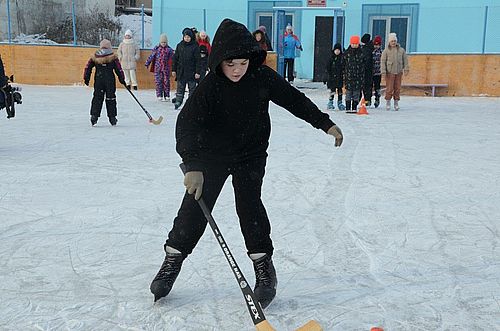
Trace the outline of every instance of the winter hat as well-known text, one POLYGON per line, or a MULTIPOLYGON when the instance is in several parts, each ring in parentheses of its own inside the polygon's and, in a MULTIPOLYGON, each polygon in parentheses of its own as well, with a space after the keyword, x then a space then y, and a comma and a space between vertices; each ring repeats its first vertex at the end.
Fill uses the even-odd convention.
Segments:
POLYGON ((389 42, 393 40, 397 41, 398 40, 397 37, 396 33, 389 33, 388 40, 389 42))
POLYGON ((375 36, 373 41, 374 45, 381 45, 382 41, 382 39, 380 35, 377 35, 375 36))
POLYGON ((267 31, 265 26, 262 25, 258 27, 258 30, 263 31, 261 32, 266 33, 266 31, 267 31))
POLYGON ((133 34, 131 30, 129 28, 127 31, 126 29, 124 36, 128 36, 133 37, 133 34))
POLYGON ((339 49, 338 50, 342 51, 342 47, 340 43, 336 43, 334 46, 333 50, 339 49))
POLYGON ((100 48, 103 49, 111 49, 112 47, 111 42, 109 40, 105 39, 103 39, 100 43, 100 48))
POLYGON ((193 41, 195 37, 193 30, 190 28, 184 28, 182 32, 182 36, 189 35, 193 41))
POLYGON ((168 44, 168 39, 166 34, 161 34, 160 37, 160 43, 164 42, 168 44))
POLYGON ((360 41, 360 37, 356 35, 352 36, 350 38, 350 44, 352 44, 359 45, 360 41))
POLYGON ((361 39, 361 41, 363 44, 367 44, 371 39, 371 35, 367 33, 363 35, 361 39))

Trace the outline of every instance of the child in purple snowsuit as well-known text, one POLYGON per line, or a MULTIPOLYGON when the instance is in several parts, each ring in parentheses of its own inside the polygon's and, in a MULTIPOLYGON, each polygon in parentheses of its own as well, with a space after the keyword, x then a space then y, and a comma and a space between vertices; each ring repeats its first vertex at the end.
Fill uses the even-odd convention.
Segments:
POLYGON ((170 85, 171 65, 171 61, 173 57, 174 52, 172 48, 168 44, 168 40, 166 34, 160 34, 160 44, 154 47, 151 54, 146 61, 145 66, 148 67, 153 61, 154 65, 154 73, 156 89, 156 95, 159 101, 170 101, 170 85))

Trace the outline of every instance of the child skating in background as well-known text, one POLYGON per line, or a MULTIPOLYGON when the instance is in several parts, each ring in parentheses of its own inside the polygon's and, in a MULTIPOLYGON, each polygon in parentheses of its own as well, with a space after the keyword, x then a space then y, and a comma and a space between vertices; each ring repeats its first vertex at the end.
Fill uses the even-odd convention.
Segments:
POLYGON ((168 44, 168 37, 164 34, 160 35, 159 45, 155 46, 152 51, 145 64, 146 67, 152 66, 154 67, 149 70, 154 72, 156 91, 156 96, 159 101, 170 101, 170 86, 171 64, 174 53, 173 49, 168 44))
POLYGON ((201 66, 200 73, 200 77, 198 82, 200 82, 206 75, 208 68, 208 58, 210 54, 211 50, 210 38, 209 37, 206 32, 203 30, 196 34, 196 38, 199 46, 200 52, 200 68, 201 66))
POLYGON ((256 276, 255 294, 263 309, 272 301, 276 293, 277 277, 272 261, 273 245, 270 235, 271 227, 261 196, 271 129, 269 110, 270 101, 284 108, 297 117, 335 137, 335 146, 340 146, 343 139, 341 131, 330 119, 328 115, 320 111, 314 103, 301 92, 290 85, 274 70, 262 64, 267 54, 258 44, 245 26, 226 18, 220 25, 213 40, 209 64, 210 71, 187 101, 178 116, 176 124, 176 148, 186 168, 184 180, 186 192, 164 247, 165 258, 159 271, 149 288, 157 300, 169 294, 180 271, 184 260, 192 252, 206 229, 207 222, 196 200, 202 197, 208 208, 212 210, 227 178, 231 175, 237 212, 248 255, 252 261, 256 276))
POLYGON ((381 60, 382 50, 381 48, 382 40, 381 36, 377 35, 373 41, 374 49, 372 53, 373 65, 373 88, 375 99, 374 105, 376 109, 380 104, 380 99, 381 93, 380 95, 381 83, 381 60))
POLYGON ((189 96, 193 93, 197 85, 197 80, 200 79, 201 65, 201 55, 199 47, 196 41, 194 31, 190 28, 185 28, 182 32, 183 40, 177 44, 172 63, 172 76, 177 80, 177 88, 175 100, 175 109, 179 109, 183 102, 186 86, 187 84, 189 91, 189 96))
POLYGON ((125 77, 119 61, 117 55, 113 53, 111 42, 104 38, 100 43, 100 49, 96 51, 94 55, 89 59, 84 70, 84 81, 85 85, 89 85, 93 67, 96 68, 94 79, 94 90, 90 112, 91 117, 90 120, 93 127, 96 124, 101 113, 103 103, 105 98, 107 114, 110 124, 114 127, 117 123, 116 88, 115 73, 121 84, 125 86, 125 77))
POLYGON ((343 78, 344 62, 342 52, 342 47, 340 43, 336 43, 332 51, 327 67, 325 81, 329 90, 330 88, 330 95, 328 104, 327 108, 332 110, 335 109, 334 102, 334 98, 336 92, 337 94, 337 103, 339 110, 345 110, 345 106, 342 102, 343 92, 343 78))
POLYGON ((373 42, 372 42, 370 34, 367 33, 362 36, 361 41, 361 49, 365 60, 364 63, 365 68, 364 71, 363 85, 362 89, 362 93, 365 99, 365 105, 370 107, 371 103, 372 94, 373 78, 373 64, 372 55, 374 48, 373 42))
POLYGON ((128 89, 132 88, 137 91, 138 87, 136 73, 136 63, 140 57, 140 50, 138 44, 134 41, 133 36, 131 30, 127 30, 124 35, 124 39, 120 44, 117 51, 118 58, 122 66, 122 70, 124 71, 125 79, 126 84, 128 89))
POLYGON ((346 113, 356 113, 358 104, 360 100, 361 91, 363 87, 363 83, 365 72, 365 60, 359 44, 360 40, 359 36, 352 36, 350 39, 350 45, 344 54, 344 81, 346 88, 346 113))

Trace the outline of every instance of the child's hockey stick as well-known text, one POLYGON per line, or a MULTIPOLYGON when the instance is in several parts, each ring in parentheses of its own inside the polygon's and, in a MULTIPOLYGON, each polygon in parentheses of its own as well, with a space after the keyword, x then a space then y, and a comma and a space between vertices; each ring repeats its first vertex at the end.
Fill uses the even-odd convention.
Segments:
MULTIPOLYGON (((228 262, 239 285, 245 299, 245 302, 253 322, 258 331, 276 331, 266 319, 262 309, 256 298, 254 293, 245 278, 228 247, 210 211, 202 198, 197 201, 204 214, 228 262)), ((312 320, 295 331, 322 331, 321 326, 316 321, 312 320)), ((186 168, 184 164, 180 164, 180 167, 184 174, 186 173, 186 168)))
POLYGON ((125 87, 142 109, 149 119, 149 122, 155 124, 155 125, 159 125, 162 122, 163 118, 160 114, 160 117, 156 120, 154 120, 152 116, 150 114, 143 106, 139 101, 137 98, 130 89, 126 86, 125 87))

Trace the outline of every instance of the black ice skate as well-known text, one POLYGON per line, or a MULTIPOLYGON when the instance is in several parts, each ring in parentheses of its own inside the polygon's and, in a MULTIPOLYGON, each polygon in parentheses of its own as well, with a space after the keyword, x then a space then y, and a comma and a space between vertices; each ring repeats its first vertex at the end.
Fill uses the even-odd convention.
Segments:
POLYGON ((167 296, 171 290, 175 281, 177 277, 180 272, 181 268, 184 258, 181 253, 166 253, 164 261, 159 271, 150 286, 150 290, 154 295, 154 300, 155 302, 161 298, 167 296))
POLYGON ((255 295, 260 304, 263 309, 267 307, 271 302, 274 298, 276 294, 276 290, 277 282, 276 273, 271 257, 266 254, 266 255, 256 260, 253 260, 253 264, 256 277, 256 282, 254 290, 255 295))
POLYGON ((92 126, 94 126, 97 122, 98 121, 98 117, 93 115, 92 115, 90 119, 92 126))
POLYGON ((116 126, 117 122, 117 121, 116 117, 109 117, 109 121, 112 126, 116 126))

